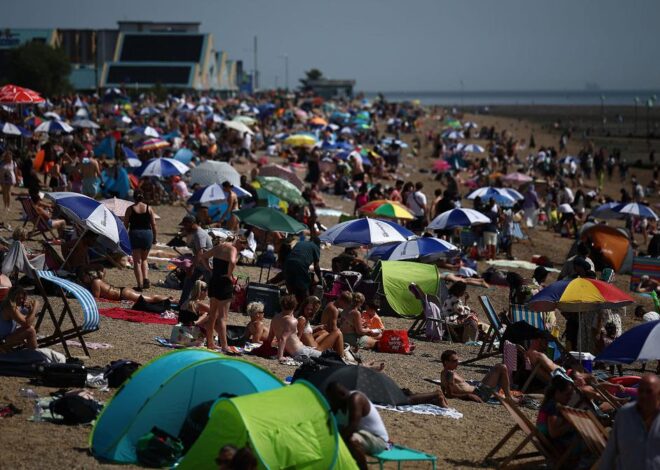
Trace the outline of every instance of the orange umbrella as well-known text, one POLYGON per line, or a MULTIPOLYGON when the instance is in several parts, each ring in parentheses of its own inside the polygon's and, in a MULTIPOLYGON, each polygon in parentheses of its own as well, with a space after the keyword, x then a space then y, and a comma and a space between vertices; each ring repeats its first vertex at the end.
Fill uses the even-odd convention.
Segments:
POLYGON ((320 117, 317 116, 310 119, 309 122, 310 125, 324 127, 328 125, 328 122, 324 119, 320 117))

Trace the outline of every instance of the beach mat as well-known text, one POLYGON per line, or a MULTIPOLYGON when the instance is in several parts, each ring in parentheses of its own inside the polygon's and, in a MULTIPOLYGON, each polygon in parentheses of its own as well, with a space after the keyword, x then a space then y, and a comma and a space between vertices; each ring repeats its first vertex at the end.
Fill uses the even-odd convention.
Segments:
POLYGON ((103 316, 114 319, 140 323, 175 325, 179 322, 176 318, 164 318, 157 314, 115 307, 113 308, 103 308, 99 309, 99 313, 103 316))

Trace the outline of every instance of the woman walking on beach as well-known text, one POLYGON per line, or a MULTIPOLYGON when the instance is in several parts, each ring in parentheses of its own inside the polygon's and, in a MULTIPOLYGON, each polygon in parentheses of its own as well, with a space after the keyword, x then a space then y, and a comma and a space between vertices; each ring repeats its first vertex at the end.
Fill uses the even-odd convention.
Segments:
POLYGON ((13 159, 11 151, 7 150, 3 153, 2 165, 0 166, 2 178, 1 181, 3 200, 5 211, 9 211, 11 200, 11 187, 16 184, 17 180, 16 176, 17 166, 13 159))
POLYGON ((155 241, 157 232, 154 213, 151 207, 144 202, 144 196, 142 192, 138 190, 134 193, 135 203, 127 209, 124 218, 128 230, 132 251, 135 278, 137 282, 137 292, 150 287, 150 282, 148 276, 148 256, 152 246, 155 241))

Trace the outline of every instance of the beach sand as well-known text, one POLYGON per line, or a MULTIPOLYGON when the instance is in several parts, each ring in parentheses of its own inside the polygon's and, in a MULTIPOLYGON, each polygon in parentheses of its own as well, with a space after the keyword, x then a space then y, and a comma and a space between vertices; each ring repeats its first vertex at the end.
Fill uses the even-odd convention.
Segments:
MULTIPOLYGON (((460 420, 438 417, 380 411, 391 438, 396 443, 438 455, 438 468, 480 468, 482 459, 512 426, 511 418, 502 406, 450 400, 450 405, 465 415, 460 420)), ((1 421, 0 469, 109 468, 110 464, 98 462, 87 452, 91 426, 62 426, 44 422, 34 423, 27 420, 32 411, 32 402, 19 396, 20 387, 31 387, 41 396, 47 396, 53 389, 29 385, 27 379, 2 377, 0 381, 0 403, 15 403, 24 413, 1 421)), ((86 341, 112 343, 113 349, 91 351, 91 358, 84 358, 86 366, 104 366, 112 360, 129 359, 144 363, 168 351, 153 340, 155 336, 169 336, 170 326, 140 324, 102 318, 100 331, 86 336, 86 341)), ((417 392, 433 391, 437 386, 426 382, 425 378, 439 379, 441 368, 439 358, 442 351, 449 348, 456 349, 463 360, 474 356, 479 348, 456 344, 416 341, 415 353, 407 356, 367 352, 363 353, 365 359, 385 363, 385 372, 401 386, 417 392)), ((515 244, 514 254, 519 260, 530 260, 533 254, 545 254, 556 266, 561 266, 572 242, 540 227, 531 232, 532 241, 515 244)), ((514 116, 472 115, 464 118, 476 120, 480 125, 494 125, 499 129, 509 129, 518 138, 528 138, 533 131, 538 145, 556 144, 560 135, 551 133, 542 121, 522 120, 514 116)), ((401 172, 406 180, 424 181, 426 194, 430 197, 437 185, 429 173, 420 173, 418 169, 430 167, 429 148, 425 145, 418 157, 403 159, 404 166, 401 172)), ((174 235, 183 213, 182 207, 159 206, 155 210, 162 218, 159 222, 159 239, 164 242, 174 235)), ((471 305, 486 320, 478 305, 477 295, 488 295, 499 312, 507 307, 508 290, 500 287, 482 288, 470 287, 471 305)), ((467 379, 480 379, 500 358, 492 358, 458 368, 467 379)), ((245 356, 246 360, 260 364, 282 379, 293 374, 295 368, 281 365, 277 361, 245 356)), ((135 285, 132 270, 109 270, 108 281, 114 285, 135 285)), ((387 329, 408 329, 412 320, 385 316, 384 321, 387 329)), ((353 202, 325 195, 330 207, 351 211, 353 202)), ((322 251, 322 266, 329 268, 331 258, 342 250, 332 246, 322 251)), ((246 325, 248 317, 237 313, 230 313, 230 324, 246 325)), ((236 270, 258 280, 258 268, 241 266, 236 270)), ((622 274, 616 278, 616 285, 625 291, 630 277, 622 274)), ((521 435, 511 440, 501 452, 510 452, 523 439, 521 435)), ((13 226, 18 224, 18 204, 14 202, 10 219, 13 226)), ((152 284, 165 278, 165 271, 154 271, 151 276, 152 284)), ((113 394, 94 391, 98 399, 108 401, 113 394)), ((633 324, 631 308, 623 321, 626 328, 633 324)), ((606 188, 609 193, 616 195, 620 186, 612 184, 606 188)), ((416 465, 410 463, 404 468, 430 468, 429 463, 416 465)), ((322 222, 327 226, 335 224, 337 219, 323 218, 322 222)), ((424 124, 438 129, 438 122, 430 119, 424 124)), ((569 151, 576 151, 579 142, 571 141, 569 151)), ((168 293, 165 289, 154 287, 149 292, 168 293)), ((535 420, 536 412, 525 410, 530 419, 535 420)), ((485 270, 487 264, 479 262, 479 271, 485 270)), ((73 348, 74 354, 83 356, 81 349, 73 348)), ((519 271, 527 279, 532 271, 519 271)), ((100 303, 101 307, 114 305, 100 303)), ((557 276, 551 273, 550 281, 557 276)))

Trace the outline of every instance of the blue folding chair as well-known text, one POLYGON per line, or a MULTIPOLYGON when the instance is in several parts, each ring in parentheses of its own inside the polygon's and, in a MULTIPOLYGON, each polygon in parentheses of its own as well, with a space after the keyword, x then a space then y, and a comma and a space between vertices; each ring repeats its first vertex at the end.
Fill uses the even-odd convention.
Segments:
POLYGON ((61 343, 67 357, 71 357, 66 341, 75 338, 79 340, 85 353, 89 357, 90 355, 83 336, 99 329, 100 317, 97 304, 91 293, 86 289, 72 281, 57 277, 52 271, 35 271, 35 277, 37 286, 43 298, 44 303, 36 324, 36 328, 38 332, 47 312, 54 326, 54 332, 50 335, 39 340, 39 346, 46 347, 57 343, 61 343), (59 296, 63 303, 63 308, 58 315, 49 300, 43 281, 49 282, 58 287, 59 296), (67 294, 71 294, 81 305, 83 316, 83 322, 80 326, 74 316, 67 294), (63 329, 64 322, 67 317, 72 325, 68 329, 63 329))

